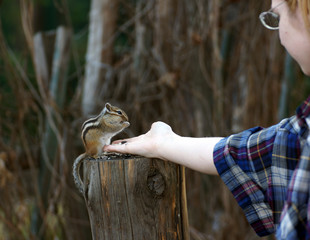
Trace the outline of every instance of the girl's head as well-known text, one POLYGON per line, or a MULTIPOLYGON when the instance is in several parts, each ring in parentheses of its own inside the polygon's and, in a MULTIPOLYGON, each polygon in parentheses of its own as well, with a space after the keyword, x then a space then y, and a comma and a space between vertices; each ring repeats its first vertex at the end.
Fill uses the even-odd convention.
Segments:
POLYGON ((273 11, 280 16, 279 29, 279 34, 281 43, 287 50, 290 54, 298 63, 305 74, 310 76, 310 0, 276 0, 272 0, 272 7, 274 7, 273 11), (279 4, 284 1, 285 1, 285 4, 279 4))

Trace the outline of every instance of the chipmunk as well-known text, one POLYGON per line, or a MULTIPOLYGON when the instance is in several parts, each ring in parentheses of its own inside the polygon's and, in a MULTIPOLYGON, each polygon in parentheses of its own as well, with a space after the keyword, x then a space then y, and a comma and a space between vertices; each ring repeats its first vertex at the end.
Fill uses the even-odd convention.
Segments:
POLYGON ((75 183, 80 192, 84 195, 84 185, 80 177, 79 173, 80 167, 82 163, 86 158, 91 157, 96 158, 103 153, 103 147, 110 144, 111 138, 122 131, 130 125, 128 121, 128 117, 124 111, 119 108, 106 103, 104 108, 98 116, 94 118, 91 118, 83 123, 82 128, 82 132, 81 136, 86 152, 77 157, 74 162, 73 167, 73 175, 75 183))

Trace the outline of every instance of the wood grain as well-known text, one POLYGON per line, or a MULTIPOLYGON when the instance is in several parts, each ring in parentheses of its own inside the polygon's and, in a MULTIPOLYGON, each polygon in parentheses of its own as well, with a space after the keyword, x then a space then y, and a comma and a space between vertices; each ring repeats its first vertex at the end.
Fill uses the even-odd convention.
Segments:
POLYGON ((101 159, 85 161, 84 168, 85 200, 89 215, 91 226, 93 239, 107 240, 122 239, 130 240, 137 239, 155 240, 162 239, 189 239, 184 170, 183 167, 167 162, 159 160, 140 157, 126 156, 119 156, 109 161, 110 157, 104 155, 101 159))

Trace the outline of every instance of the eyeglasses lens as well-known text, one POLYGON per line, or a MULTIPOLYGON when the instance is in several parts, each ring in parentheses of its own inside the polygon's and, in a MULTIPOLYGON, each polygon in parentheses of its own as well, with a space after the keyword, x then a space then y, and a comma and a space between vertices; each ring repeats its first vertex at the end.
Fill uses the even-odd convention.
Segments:
POLYGON ((261 19, 261 20, 265 26, 271 29, 278 29, 279 25, 279 20, 280 20, 278 15, 272 12, 265 12, 263 13, 262 13, 260 17, 261 19))

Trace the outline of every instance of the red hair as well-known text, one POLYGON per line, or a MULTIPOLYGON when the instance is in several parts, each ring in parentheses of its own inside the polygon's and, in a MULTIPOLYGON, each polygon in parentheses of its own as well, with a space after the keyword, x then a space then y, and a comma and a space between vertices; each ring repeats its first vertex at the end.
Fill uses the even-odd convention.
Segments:
POLYGON ((310 32, 310 0, 287 0, 288 6, 292 9, 290 10, 295 11, 298 3, 298 5, 302 13, 303 18, 306 26, 309 32, 310 32))

